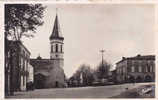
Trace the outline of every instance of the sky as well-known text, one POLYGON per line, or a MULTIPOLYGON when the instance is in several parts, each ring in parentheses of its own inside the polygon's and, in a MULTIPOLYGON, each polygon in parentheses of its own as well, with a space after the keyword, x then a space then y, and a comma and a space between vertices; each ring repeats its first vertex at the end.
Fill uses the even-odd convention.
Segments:
POLYGON ((154 6, 151 4, 93 4, 43 4, 47 7, 44 13, 44 19, 43 17, 44 22, 43 26, 38 27, 37 31, 34 38, 30 39, 22 38, 25 45, 31 53, 31 58, 36 58, 39 54, 43 58, 50 58, 50 44, 49 37, 52 32, 56 13, 58 14, 59 23, 61 32, 64 37, 64 71, 67 77, 70 77, 78 68, 82 64, 87 64, 91 66, 91 68, 95 68, 101 61, 101 55, 100 50, 103 49, 105 50, 104 59, 115 66, 115 63, 121 60, 123 56, 126 57, 136 56, 137 54, 146 55, 150 55, 155 53, 155 47, 154 40, 155 42, 154 33, 154 6), (58 8, 57 13, 56 8, 58 8))

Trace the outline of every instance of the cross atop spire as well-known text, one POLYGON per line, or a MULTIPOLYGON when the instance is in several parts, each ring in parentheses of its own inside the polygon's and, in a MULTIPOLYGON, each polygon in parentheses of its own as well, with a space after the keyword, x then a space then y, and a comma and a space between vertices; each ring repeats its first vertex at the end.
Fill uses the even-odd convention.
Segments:
POLYGON ((52 39, 59 39, 63 40, 64 39, 61 34, 60 27, 58 19, 57 11, 57 7, 56 10, 56 16, 54 24, 53 31, 50 37, 50 41, 52 39))

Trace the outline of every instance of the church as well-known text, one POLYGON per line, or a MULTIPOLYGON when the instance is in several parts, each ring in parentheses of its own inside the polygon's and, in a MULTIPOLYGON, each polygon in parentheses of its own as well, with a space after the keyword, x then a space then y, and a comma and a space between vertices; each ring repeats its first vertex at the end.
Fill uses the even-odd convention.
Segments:
POLYGON ((50 58, 48 59, 43 59, 40 55, 35 59, 30 59, 30 63, 34 68, 34 84, 35 88, 41 89, 42 88, 61 88, 65 86, 65 76, 63 68, 64 64, 64 59, 63 57, 64 53, 63 48, 64 42, 63 44, 64 38, 61 34, 60 27, 58 19, 58 15, 56 13, 55 22, 54 20, 54 25, 52 33, 49 38, 50 42, 50 58))

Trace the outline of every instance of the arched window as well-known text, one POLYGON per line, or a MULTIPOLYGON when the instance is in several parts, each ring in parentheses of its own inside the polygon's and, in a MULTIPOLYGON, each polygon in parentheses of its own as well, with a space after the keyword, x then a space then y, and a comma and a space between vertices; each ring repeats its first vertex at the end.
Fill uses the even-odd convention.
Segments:
POLYGON ((51 52, 53 52, 53 45, 51 45, 51 52))
POLYGON ((56 52, 58 52, 58 44, 56 44, 56 52))
POLYGON ((61 54, 63 52, 62 48, 62 44, 60 48, 61 48, 61 54))

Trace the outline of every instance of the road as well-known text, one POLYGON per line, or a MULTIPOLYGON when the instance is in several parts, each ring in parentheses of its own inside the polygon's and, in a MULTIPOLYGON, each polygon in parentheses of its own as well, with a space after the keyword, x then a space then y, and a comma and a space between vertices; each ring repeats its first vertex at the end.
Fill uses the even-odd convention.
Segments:
POLYGON ((105 86, 91 87, 87 87, 71 88, 60 88, 44 89, 37 89, 33 91, 19 92, 15 93, 15 95, 13 96, 7 97, 10 98, 106 98, 118 95, 123 92, 127 90, 125 88, 131 89, 136 88, 142 85, 154 84, 152 83, 136 83, 138 84, 133 85, 135 84, 127 84, 115 85, 105 86))

